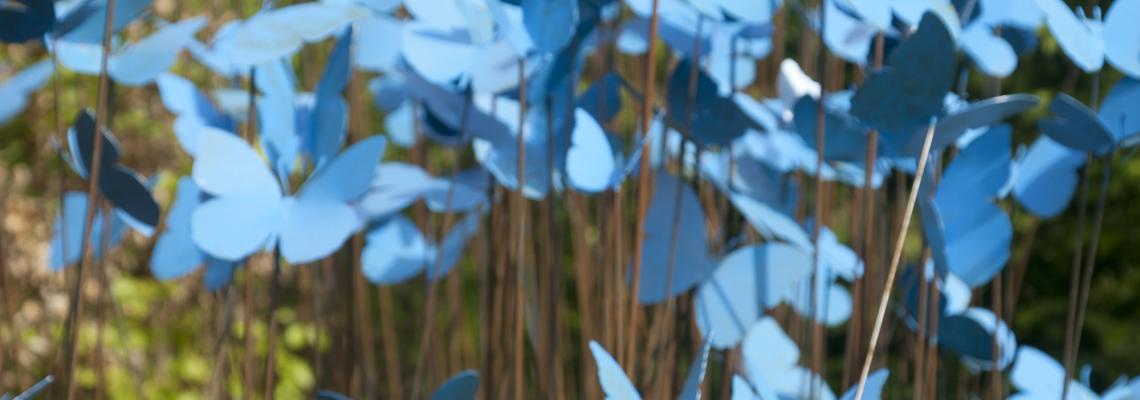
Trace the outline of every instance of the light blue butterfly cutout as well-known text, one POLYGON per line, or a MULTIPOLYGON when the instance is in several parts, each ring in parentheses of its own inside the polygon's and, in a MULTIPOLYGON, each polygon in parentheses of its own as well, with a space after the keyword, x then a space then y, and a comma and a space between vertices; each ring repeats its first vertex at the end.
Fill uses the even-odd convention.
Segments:
MULTIPOLYGON (((1023 345, 1017 350, 1017 356, 1010 373, 1011 384, 1018 392, 1012 395, 1009 399, 1024 400, 1048 400, 1066 398, 1062 388, 1065 377, 1064 366, 1043 351, 1031 346, 1023 345)), ((1089 385, 1087 379, 1069 381, 1067 398, 1093 400, 1120 400, 1134 398, 1140 394, 1140 378, 1134 378, 1130 381, 1122 377, 1102 393, 1098 394, 1089 385)))
POLYGON ((368 191, 357 205, 361 213, 371 219, 383 219, 401 211, 422 198, 432 212, 466 212, 485 206, 489 203, 487 196, 487 186, 490 178, 484 169, 473 169, 457 173, 454 188, 450 177, 433 177, 421 168, 415 165, 399 162, 386 162, 377 167, 375 177, 368 191))
POLYGON ((372 137, 357 143, 314 172, 307 182, 293 195, 287 194, 269 168, 249 145, 230 133, 205 127, 199 134, 198 156, 195 160, 192 174, 195 182, 204 192, 216 196, 197 207, 191 218, 192 239, 203 251, 222 260, 237 261, 265 248, 278 246, 285 260, 294 264, 314 261, 333 253, 362 223, 356 210, 350 205, 366 192, 386 143, 382 137, 372 137))
POLYGON ((188 80, 173 74, 165 73, 157 77, 156 82, 162 100, 167 109, 176 115, 173 128, 175 135, 184 151, 191 156, 196 155, 197 134, 204 127, 211 127, 229 131, 236 129, 236 121, 228 115, 217 109, 209 97, 188 80))
MULTIPOLYGON (((737 249, 721 260, 715 272, 700 285, 693 300, 698 328, 703 332, 716 332, 713 342, 714 348, 725 349, 736 345, 757 320, 762 319, 764 311, 784 303, 791 304, 799 313, 811 316, 810 302, 804 300, 812 284, 812 264, 811 253, 795 246, 782 243, 769 243, 737 249)), ((825 264, 817 289, 817 309, 813 317, 832 326, 847 319, 851 309, 849 293, 840 286, 832 283, 835 276, 825 264)))
MULTIPOLYGON (((82 192, 66 192, 64 196, 60 211, 57 215, 53 228, 54 233, 49 248, 49 267, 54 271, 60 271, 65 267, 79 262, 82 256, 83 235, 87 205, 87 194, 82 192)), ((97 209, 91 228, 90 240, 87 245, 91 246, 90 252, 92 260, 100 260, 104 255, 104 249, 110 250, 118 245, 127 231, 127 225, 116 212, 107 212, 97 209)))
POLYGON ((234 261, 225 261, 206 254, 192 241, 191 222, 194 211, 206 198, 191 178, 183 177, 178 180, 175 198, 167 215, 165 229, 155 243, 150 262, 151 269, 157 279, 165 281, 180 278, 192 272, 199 267, 204 267, 204 283, 207 290, 217 290, 229 283, 236 265, 234 261))
POLYGON ((365 239, 366 243, 361 257, 363 261, 362 272, 369 281, 381 285, 390 285, 403 282, 426 270, 428 277, 434 280, 446 276, 459 260, 465 250, 468 240, 479 232, 481 213, 471 213, 451 228, 439 245, 424 237, 415 224, 402 215, 396 215, 370 230, 365 239))
POLYGON ((323 0, 292 5, 276 9, 263 10, 245 21, 215 42, 215 49, 228 57, 235 67, 245 69, 291 56, 305 44, 319 41, 342 32, 352 22, 368 18, 371 14, 368 8, 353 2, 330 0, 323 0))
POLYGON ((1050 105, 1050 115, 1038 121, 1038 126, 1042 133, 1057 142, 1069 148, 1102 156, 1124 145, 1134 145, 1140 138, 1140 123, 1132 121, 1140 118, 1140 112, 1134 110, 1135 100, 1139 97, 1135 91, 1131 95, 1121 99, 1111 99, 1113 103, 1106 102, 1106 111, 1099 115, 1079 101, 1064 93, 1059 94, 1050 105))
MULTIPOLYGON (((1012 167, 1010 156, 1011 131, 1008 126, 1000 124, 973 141, 950 163, 932 197, 923 195, 920 201, 920 214, 926 236, 934 256, 935 264, 941 273, 948 271, 960 277, 973 288, 983 285, 999 273, 1009 259, 1013 231, 1010 217, 996 202, 1010 178, 1012 167)), ((923 184, 923 193, 929 193, 929 185, 923 184)))
POLYGON ((1086 156, 1080 152, 1064 146, 1054 141, 1047 136, 1039 136, 1028 149, 1019 155, 1015 165, 1015 174, 1011 191, 1014 199, 1029 212, 1040 218, 1051 218, 1060 214, 1069 204, 1076 190, 1079 178, 1078 171, 1085 164, 1086 156))
MULTIPOLYGON (((589 346, 597 367, 599 382, 607 399, 618 400, 640 400, 642 396, 617 362, 602 345, 591 339, 589 346)), ((701 398, 700 388, 704 378, 710 346, 709 338, 707 337, 700 351, 691 364, 679 400, 697 400, 701 398)))
POLYGON ((50 61, 44 60, 31 65, 0 84, 0 98, 6 99, 0 105, 0 127, 25 109, 32 93, 40 88, 52 75, 54 71, 53 65, 50 61))
MULTIPOLYGON (((87 0, 73 3, 72 7, 67 7, 62 4, 57 5, 58 22, 56 23, 54 35, 64 41, 72 42, 96 44, 102 41, 105 29, 107 0, 87 0), (60 10, 59 6, 66 7, 60 10)), ((149 8, 154 0, 124 0, 116 2, 114 10, 112 32, 117 33, 134 21, 149 8)))
MULTIPOLYGON (((204 27, 207 21, 205 17, 195 17, 162 26, 156 32, 109 55, 107 59, 108 74, 117 83, 128 86, 138 86, 151 83, 175 64, 181 51, 195 41, 194 34, 204 27)), ((53 49, 57 54, 60 63, 69 68, 83 74, 95 75, 100 74, 103 51, 100 44, 64 41, 58 41, 53 49)))

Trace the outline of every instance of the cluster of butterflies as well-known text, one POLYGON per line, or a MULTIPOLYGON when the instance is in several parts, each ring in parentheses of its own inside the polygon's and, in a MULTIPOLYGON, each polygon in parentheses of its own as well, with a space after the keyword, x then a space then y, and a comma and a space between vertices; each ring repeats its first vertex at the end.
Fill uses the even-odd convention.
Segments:
MULTIPOLYGON (((926 133, 932 131, 932 164, 951 148, 959 150, 939 179, 924 179, 919 203, 922 232, 932 251, 932 262, 911 268, 904 289, 921 279, 938 280, 943 291, 937 342, 976 371, 994 368, 991 343, 998 343, 998 369, 1013 365, 1015 386, 1034 399, 1041 386, 1018 385, 1018 371, 1052 370, 1056 362, 1034 349, 1018 346, 1012 330, 983 308, 968 307, 970 289, 987 284, 1008 262, 1013 225, 998 201, 1008 197, 1039 218, 1052 218, 1067 208, 1088 155, 1104 156, 1140 144, 1140 28, 1126 17, 1140 15, 1140 0, 1116 0, 1105 14, 1073 12, 1060 0, 826 0, 816 9, 774 0, 324 0, 276 7, 270 1, 251 18, 224 23, 209 41, 200 41, 203 16, 170 22, 148 13, 150 0, 117 0, 112 33, 146 19, 156 30, 134 42, 112 41, 110 54, 103 54, 105 0, 59 2, 0 0, 0 41, 15 43, 42 38, 60 66, 80 74, 100 74, 104 57, 109 78, 124 86, 157 85, 165 106, 174 116, 173 133, 194 164, 190 175, 178 178, 176 195, 164 218, 151 192, 157 182, 121 165, 118 143, 86 110, 76 117, 61 155, 81 178, 91 177, 96 141, 101 141, 99 193, 107 201, 93 218, 91 255, 99 259, 131 230, 147 236, 158 233, 150 266, 159 280, 177 279, 201 267, 207 289, 224 287, 245 258, 272 251, 291 264, 310 263, 332 255, 355 233, 364 232, 363 275, 378 285, 400 284, 422 273, 435 280, 454 268, 493 200, 490 188, 497 184, 535 199, 568 191, 589 194, 621 190, 643 156, 655 167, 655 189, 647 217, 639 302, 652 305, 691 291, 698 326, 708 341, 689 377, 697 391, 708 350, 744 346, 746 376, 733 379, 733 398, 794 397, 806 369, 797 366, 799 350, 764 312, 784 304, 803 316, 833 326, 846 322, 854 305, 845 284, 863 275, 862 261, 825 226, 817 239, 793 215, 798 189, 788 175, 796 171, 853 186, 879 185, 894 169, 914 174, 926 133), (1066 55, 1085 72, 1099 71, 1106 61, 1127 76, 1112 88, 1097 111, 1062 93, 1052 100, 1036 141, 1013 151, 1009 119, 1036 107, 1041 99, 1025 93, 970 100, 960 88, 970 65, 994 79, 1011 75, 1021 54, 1035 50, 1040 27, 1044 25, 1066 55), (835 55, 869 70, 861 87, 826 93, 790 59, 780 65, 777 99, 757 99, 738 91, 756 80, 755 64, 772 50, 772 13, 782 6, 793 9, 835 55), (659 15, 659 37, 677 61, 666 79, 666 101, 645 124, 645 139, 628 143, 606 129, 630 99, 647 101, 617 73, 604 74, 578 93, 586 57, 611 47, 628 56, 646 53, 654 2, 659 15), (667 159, 714 186, 766 241, 742 246, 741 238, 710 235, 703 206, 685 178, 664 168, 667 159), (425 138, 448 148, 471 147, 478 165, 437 178, 416 165, 382 160, 387 145, 407 147, 425 138), (387 134, 366 136, 347 146, 349 111, 343 93, 352 70, 380 74, 368 84, 387 134), (310 93, 299 87, 292 63, 304 44, 334 41, 318 82, 310 93), (169 71, 185 50, 196 62, 234 85, 249 78, 252 91, 223 87, 204 90, 169 71), (430 211, 465 214, 437 239, 425 234, 401 212, 421 200, 430 211), (825 164, 817 168, 817 110, 825 114, 825 164), (882 34, 887 63, 871 68, 873 41, 882 34), (241 124, 257 122, 255 144, 236 135, 241 124), (868 154, 870 130, 878 131, 876 154, 868 154)), ((57 270, 80 260, 87 196, 65 193, 51 248, 50 265, 57 270)), ((53 74, 57 64, 45 59, 0 83, 0 124, 20 113, 29 97, 53 74)), ((591 343, 605 390, 613 399, 639 396, 604 348, 591 343)), ((912 292, 898 311, 911 328, 918 326, 912 292)), ((868 394, 888 379, 883 370, 873 375, 868 394)), ((833 396, 825 384, 812 392, 833 396)))

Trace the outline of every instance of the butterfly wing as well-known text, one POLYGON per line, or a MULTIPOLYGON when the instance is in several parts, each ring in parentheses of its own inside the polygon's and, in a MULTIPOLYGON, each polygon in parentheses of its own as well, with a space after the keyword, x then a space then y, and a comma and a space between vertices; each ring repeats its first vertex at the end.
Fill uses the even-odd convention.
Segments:
POLYGON ((706 372, 708 365, 708 357, 711 344, 710 340, 713 335, 709 335, 706 339, 699 352, 690 365, 686 379, 679 398, 682 400, 699 400, 701 397, 701 388, 706 372))
POLYGON ((164 73, 157 77, 156 82, 162 100, 167 109, 174 113, 177 117, 174 123, 174 132, 181 146, 186 153, 192 156, 196 156, 197 134, 204 125, 225 130, 234 129, 235 123, 233 119, 216 108, 208 97, 188 80, 174 74, 164 73))
POLYGON ((382 136, 375 136, 359 142, 346 150, 342 154, 314 172, 312 178, 303 186, 295 199, 289 207, 288 215, 281 229, 281 252, 287 261, 294 264, 312 261, 326 256, 336 250, 361 224, 359 216, 347 203, 363 196, 372 181, 386 142, 382 136))
POLYGON ((694 191, 678 177, 665 172, 657 173, 654 194, 644 224, 645 240, 642 252, 642 265, 639 300, 643 304, 656 304, 688 290, 706 278, 712 271, 713 261, 708 254, 708 250, 704 212, 694 191))
POLYGON ((852 98, 851 113, 867 124, 885 133, 909 135, 918 127, 926 126, 930 117, 942 111, 944 98, 955 77, 956 42, 949 29, 940 17, 928 13, 923 16, 917 30, 894 49, 889 56, 889 65, 873 72, 857 90, 852 98))
POLYGON ((1093 32, 1086 23, 1075 15, 1062 0, 1037 0, 1037 4, 1044 14, 1045 24, 1065 54, 1080 68, 1088 74, 1100 70, 1103 65, 1105 53, 1104 42, 1101 36, 1093 32))
MULTIPOLYGON (((26 107, 28 100, 28 95, 43 85, 52 75, 54 71, 54 65, 46 60, 35 63, 4 82, 0 84, 0 95, 5 101, 0 103, 0 126, 18 114, 26 107)), ((7 26, 1 21, 0 26, 7 26)), ((42 3, 38 0, 33 3, 42 3)))
POLYGON ((1140 24, 1136 24, 1134 18, 1140 14, 1140 1, 1132 0, 1120 0, 1112 3, 1105 16, 1103 31, 1105 57, 1110 63, 1125 74, 1135 79, 1140 79, 1140 24))
POLYGON ((404 209, 416 201, 426 191, 432 186, 433 178, 421 168, 415 165, 399 162, 386 162, 376 167, 375 178, 371 184, 369 189, 358 204, 363 214, 371 218, 382 218, 404 209))
POLYGON ((564 0, 521 0, 524 26, 539 50, 549 52, 555 52, 568 44, 573 35, 578 23, 578 3, 564 0))
POLYGON ((575 124, 571 136, 571 147, 567 150, 566 161, 566 171, 569 184, 576 189, 590 193, 594 193, 610 188, 610 182, 616 166, 612 149, 603 129, 584 109, 578 108, 575 112, 575 124))
POLYGON ((400 21, 390 16, 384 15, 375 15, 370 18, 359 21, 354 24, 354 47, 353 62, 356 67, 366 70, 381 72, 388 72, 395 71, 400 63, 402 48, 401 36, 403 27, 400 21))
POLYGON ((1051 102, 1049 111, 1053 114, 1040 120, 1038 126, 1041 132, 1060 144, 1081 151, 1103 154, 1115 148, 1115 136, 1112 131, 1098 115, 1079 101, 1065 93, 1061 93, 1051 102))
POLYGON ((634 385, 625 374, 623 370, 613 357, 599 344, 595 341, 591 340, 589 345, 597 366, 599 382, 607 399, 622 400, 639 400, 642 398, 634 385))
POLYGON ((1013 197, 1030 212, 1041 218, 1051 218, 1061 213, 1069 203, 1075 193, 1079 177, 1077 171, 1084 165, 1086 158, 1084 154, 1059 144, 1046 136, 1041 136, 1030 146, 1028 151, 1017 161, 1016 174, 1012 189, 1013 197))
MULTIPOLYGON (((92 167, 93 161, 96 136, 95 118, 91 109, 85 109, 78 113, 68 133, 68 141, 70 157, 73 169, 82 177, 86 179, 92 167)), ((119 156, 118 144, 110 134, 104 130, 100 130, 103 143, 101 149, 102 155, 100 161, 101 168, 106 168, 117 163, 119 156)))
POLYGON ((191 178, 183 177, 178 180, 175 199, 167 215, 164 232, 156 240, 150 263, 152 271, 158 280, 169 280, 181 277, 189 273, 203 263, 205 256, 192 241, 190 223, 195 208, 201 203, 202 194, 191 178))
POLYGON ((84 221, 87 205, 85 193, 77 192, 68 192, 64 196, 53 227, 54 232, 49 251, 49 265, 53 271, 62 270, 65 266, 78 262, 81 255, 81 245, 84 226, 84 221))
POLYGON ((963 29, 960 39, 963 50, 983 73, 992 77, 1001 78, 1009 76, 1015 69, 1017 65, 1017 55, 1011 45, 1001 37, 994 34, 993 30, 990 26, 979 23, 973 23, 963 29))
POLYGON ((100 193, 114 206, 116 211, 128 225, 146 236, 151 235, 158 222, 160 215, 160 210, 149 189, 142 179, 136 172, 121 165, 114 165, 104 170, 99 183, 100 193))
POLYGON ((55 7, 53 2, 34 0, 7 0, 0 3, 0 42, 11 43, 21 43, 41 36, 53 28, 55 21, 55 7))
MULTIPOLYGON (((889 370, 885 369, 879 369, 869 375, 866 381, 862 398, 870 400, 877 400, 883 398, 883 390, 889 376, 889 370)), ((841 396, 841 400, 853 400, 857 397, 858 383, 841 396)))
POLYGON ((763 245, 750 246, 735 250, 722 260, 711 277, 702 283, 694 298, 697 324, 704 336, 716 332, 712 337, 712 347, 723 350, 735 346, 761 316, 763 310, 776 306, 796 293, 795 288, 805 282, 810 273, 812 260, 808 253, 789 245, 780 243, 771 243, 763 245))
POLYGON ((222 260, 237 261, 259 250, 279 230, 285 210, 281 189, 272 173, 254 150, 239 138, 225 131, 206 127, 199 133, 198 156, 194 161, 192 176, 195 182, 202 191, 218 196, 201 204, 194 212, 191 218, 192 237, 196 245, 205 252, 222 260))
POLYGON ((341 94, 345 89, 350 70, 349 58, 352 35, 350 29, 338 39, 330 55, 321 78, 316 87, 316 103, 314 107, 312 137, 308 138, 308 148, 314 163, 318 168, 334 157, 344 141, 348 116, 348 106, 341 94))
POLYGON ((390 285, 400 283, 417 275, 431 259, 431 249, 415 224, 402 215, 396 215, 384 223, 374 228, 367 234, 362 255, 362 273, 370 282, 380 285, 390 285))
POLYGON ((455 225, 447 234, 440 245, 439 254, 442 258, 434 260, 433 265, 429 265, 428 275, 430 279, 438 279, 447 275, 454 267, 462 256, 469 239, 479 233, 481 214, 477 213, 469 213, 465 218, 455 225))
POLYGON ((476 398, 479 381, 478 371, 472 370, 465 370, 451 377, 438 388, 432 395, 430 400, 473 400, 476 398))
POLYGON ((109 75, 118 83, 128 86, 137 86, 153 82, 159 75, 168 70, 174 65, 181 50, 193 42, 195 33, 205 26, 207 22, 205 17, 195 17, 165 26, 158 31, 130 46, 121 52, 111 56, 107 61, 109 75))

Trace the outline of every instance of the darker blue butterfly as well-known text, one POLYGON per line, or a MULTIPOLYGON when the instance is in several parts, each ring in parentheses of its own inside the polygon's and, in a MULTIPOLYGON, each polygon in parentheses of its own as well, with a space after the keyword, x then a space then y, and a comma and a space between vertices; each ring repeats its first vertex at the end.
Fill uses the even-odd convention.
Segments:
MULTIPOLYGON (((122 219, 130 226, 141 233, 149 236, 157 225, 160 214, 160 210, 149 189, 137 172, 119 163, 120 153, 117 142, 108 130, 99 129, 102 142, 102 154, 100 160, 100 178, 98 182, 100 195, 108 200, 122 219)), ((86 180, 90 177, 94 157, 96 134, 95 119, 90 110, 84 110, 79 113, 68 133, 69 162, 73 170, 86 180)))
POLYGON ((938 115, 943 109, 944 98, 949 91, 955 77, 956 42, 952 34, 941 18, 931 12, 923 15, 916 31, 899 44, 890 54, 886 65, 872 72, 861 87, 857 89, 851 100, 851 114, 873 128, 879 129, 882 133, 909 136, 925 127, 932 116, 938 115))
POLYGON ((731 97, 721 97, 716 83, 703 71, 696 71, 695 93, 690 97, 690 79, 693 67, 690 59, 685 58, 678 63, 667 82, 667 120, 670 127, 687 134, 687 137, 701 146, 725 145, 744 134, 747 129, 763 129, 746 115, 731 97))
POLYGON ((1135 144, 1140 137, 1140 112, 1135 109, 1135 101, 1140 98, 1140 90, 1135 89, 1136 85, 1135 81, 1124 81, 1119 92, 1110 94, 1101 113, 1097 114, 1079 101, 1064 93, 1059 94, 1050 105, 1049 111, 1051 115, 1040 120, 1038 126, 1041 132, 1062 145, 1077 150, 1103 156, 1120 147, 1135 144), (1119 96, 1114 99, 1113 94, 1119 96))
POLYGON ((43 0, 0 0, 0 42, 11 43, 19 43, 40 37, 53 28, 55 21, 55 9, 54 2, 43 0))

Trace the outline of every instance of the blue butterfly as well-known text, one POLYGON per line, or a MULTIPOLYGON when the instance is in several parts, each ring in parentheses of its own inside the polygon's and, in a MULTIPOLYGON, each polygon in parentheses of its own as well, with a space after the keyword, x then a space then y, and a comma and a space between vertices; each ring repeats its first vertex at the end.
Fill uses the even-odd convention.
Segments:
POLYGON ((742 366, 748 380, 761 394, 765 392, 785 398, 799 398, 807 389, 804 385, 809 381, 818 386, 810 390, 821 399, 834 399, 835 395, 823 380, 808 368, 798 366, 800 351, 795 342, 791 340, 772 317, 763 316, 748 324, 747 333, 741 344, 742 366))
POLYGON ((1078 182, 1078 171, 1085 163, 1086 157, 1083 153, 1061 145, 1046 136, 1039 136, 1026 152, 1020 153, 1016 163, 1014 178, 1011 193, 1020 205, 1033 214, 1041 218, 1052 218, 1063 212, 1075 193, 1078 182))
POLYGON ((349 73, 349 55, 351 32, 345 31, 339 38, 330 55, 329 60, 314 93, 295 93, 294 88, 296 79, 287 60, 281 60, 264 64, 258 67, 254 82, 263 94, 257 108, 261 132, 260 138, 272 165, 279 176, 287 176, 295 167, 298 154, 302 155, 313 165, 318 168, 334 156, 341 146, 347 131, 348 106, 341 94, 346 86, 349 73))
MULTIPOLYGON (((66 266, 79 262, 82 255, 83 233, 85 225, 85 217, 88 205, 86 192, 66 192, 64 196, 60 211, 57 215, 53 228, 54 233, 49 250, 49 267, 54 271, 60 271, 66 266)), ((92 260, 97 260, 103 257, 104 249, 110 250, 118 245, 127 231, 127 225, 117 212, 106 212, 97 208, 91 228, 90 240, 87 245, 91 246, 90 252, 92 260)))
MULTIPOLYGON (((713 342, 714 348, 725 349, 736 345, 757 320, 761 319, 765 310, 787 303, 800 313, 811 317, 810 301, 803 301, 812 284, 812 266, 811 251, 788 244, 775 242, 736 249, 722 260, 713 275, 700 285, 693 300, 698 328, 703 332, 716 332, 713 342)), ((817 309, 814 318, 829 325, 835 325, 846 320, 851 311, 851 300, 847 290, 832 282, 835 275, 830 272, 821 272, 828 276, 818 280, 822 287, 817 287, 817 309)), ((831 270, 827 265, 823 265, 823 271, 831 270)))
POLYGON ((424 270, 428 271, 428 277, 434 280, 446 276, 459 260, 465 249, 468 240, 479 232, 481 213, 472 213, 452 227, 440 244, 433 243, 422 234, 413 222, 402 215, 396 215, 370 230, 365 239, 366 243, 361 257, 363 261, 362 272, 373 283, 381 285, 390 285, 403 282, 417 275, 424 270))
POLYGON ((44 84, 52 75, 54 71, 53 65, 50 61, 44 60, 31 65, 0 84, 0 98, 6 99, 0 105, 0 125, 2 125, 22 111, 27 105, 30 95, 44 84))
POLYGON ((198 153, 192 172, 195 183, 205 192, 216 196, 197 207, 191 218, 192 240, 206 253, 223 260, 234 261, 247 257, 265 247, 278 246, 285 260, 294 264, 314 261, 333 253, 361 224, 360 217, 350 205, 367 191, 386 143, 382 137, 372 137, 357 143, 315 171, 306 183, 293 195, 287 195, 275 176, 254 150, 239 138, 227 132, 205 127, 199 136, 198 153))
POLYGON ((157 78, 156 82, 162 100, 167 109, 176 115, 173 128, 175 135, 184 151, 191 156, 196 156, 197 134, 204 127, 211 127, 231 131, 236 128, 236 121, 228 115, 218 110, 207 96, 189 81, 174 74, 164 73, 157 78))
POLYGON ((846 6, 853 7, 860 18, 850 15, 842 10, 843 4, 838 0, 824 0, 823 5, 823 16, 826 26, 820 27, 818 14, 813 14, 809 19, 813 29, 818 32, 822 31, 825 45, 835 55, 849 62, 859 65, 866 65, 868 61, 872 43, 878 33, 888 30, 891 26, 891 11, 888 2, 884 0, 850 0, 846 6))
POLYGON ((1062 0, 1037 0, 1038 5, 1044 14, 1045 24, 1064 52, 1077 66, 1087 73, 1095 72, 1101 69, 1106 59, 1121 71, 1135 78, 1140 78, 1140 44, 1136 44, 1140 37, 1140 28, 1132 20, 1140 10, 1140 2, 1129 0, 1114 2, 1103 21, 1100 21, 1099 8, 1091 18, 1086 17, 1080 8, 1076 16, 1062 0))
POLYGON ((306 43, 317 42, 343 31, 352 22, 367 18, 372 14, 367 8, 354 2, 344 1, 325 0, 291 5, 277 9, 263 10, 242 23, 215 43, 215 48, 220 52, 227 55, 235 67, 246 69, 292 55, 306 43))
POLYGON ((1140 113, 1133 109, 1137 98, 1136 93, 1123 99, 1113 99, 1112 103, 1106 102, 1106 111, 1098 115, 1079 101, 1062 92, 1052 102, 1049 109, 1051 115, 1038 121, 1038 126, 1042 133, 1057 142, 1069 148, 1102 156, 1107 154, 1124 144, 1134 144, 1140 137, 1140 124, 1134 120, 1140 120, 1140 113))
POLYGON ((953 35, 942 19, 931 12, 923 16, 917 30, 898 45, 889 55, 887 65, 872 72, 851 99, 850 113, 864 123, 885 133, 912 135, 943 109, 943 103, 956 75, 955 63, 957 46, 953 35))
MULTIPOLYGON (((802 398, 809 389, 804 385, 809 381, 817 385, 811 392, 819 399, 836 399, 834 394, 823 379, 809 369, 798 366, 800 352, 794 341, 792 341, 773 318, 765 316, 757 321, 750 327, 741 347, 745 377, 734 376, 733 399, 747 400, 785 398, 802 398)), ((890 372, 885 369, 880 369, 869 375, 863 397, 869 399, 879 399, 890 372)), ((857 386, 852 386, 841 398, 845 400, 854 398, 857 386)))
POLYGON ((686 291, 703 281, 712 271, 715 261, 709 252, 704 211, 695 192, 682 179, 660 170, 655 176, 654 193, 642 228, 645 233, 640 280, 639 302, 643 304, 657 304, 686 291), (678 223, 674 242, 674 222, 678 223), (675 195, 679 189, 682 196, 675 195))
MULTIPOLYGON (((195 17, 167 25, 150 35, 108 56, 107 61, 108 74, 115 82, 128 86, 137 86, 149 84, 175 64, 181 51, 195 41, 194 34, 207 24, 206 17, 195 17)), ((100 44, 68 41, 57 41, 54 49, 61 64, 77 72, 90 75, 98 75, 102 67, 103 50, 100 44)))
POLYGON ((401 55, 403 51, 401 38, 403 26, 399 19, 386 15, 373 15, 366 19, 357 21, 353 26, 355 47, 353 51, 353 62, 356 67, 364 70, 380 72, 389 72, 396 71, 400 63, 401 55))
POLYGON ((217 290, 229 283, 236 266, 235 262, 221 260, 205 253, 192 241, 191 220, 195 209, 207 198, 190 177, 181 177, 178 182, 176 196, 166 218, 165 231, 160 235, 155 243, 150 262, 151 269, 157 279, 165 281, 179 278, 188 274, 200 266, 205 266, 204 281, 207 290, 217 290))
POLYGON ((1011 384, 1018 390, 1010 399, 1025 400, 1041 400, 1065 398, 1084 399, 1090 400, 1099 399, 1124 399, 1133 398, 1140 393, 1140 379, 1134 378, 1130 383, 1123 377, 1102 393, 1098 394, 1092 390, 1087 379, 1069 381, 1067 394, 1063 394, 1062 384, 1066 378, 1064 367, 1057 361, 1043 351, 1031 346, 1023 345, 1017 352, 1017 356, 1010 373, 1011 384))
MULTIPOLYGON (((998 124, 1013 116, 1027 111, 1037 106, 1039 100, 1036 96, 1027 94, 1007 94, 969 103, 963 102, 949 106, 946 114, 939 118, 935 125, 935 129, 930 148, 932 152, 936 152, 956 142, 960 148, 965 147, 966 138, 972 138, 981 133, 985 132, 985 128, 998 124)), ((924 135, 911 135, 903 143, 897 143, 898 152, 905 157, 918 157, 923 145, 924 135)))
POLYGON ((371 219, 382 219, 401 211, 418 200, 423 199, 430 210, 434 212, 465 212, 488 206, 487 188, 490 180, 488 173, 481 169, 473 169, 457 172, 454 187, 450 177, 432 177, 420 167, 402 162, 387 162, 377 167, 374 179, 368 191, 357 205, 362 214, 371 219))
MULTIPOLYGON (((84 0, 74 4, 71 8, 62 9, 57 12, 59 16, 54 29, 54 36, 59 38, 63 41, 96 44, 101 43, 104 36, 106 17, 107 0, 84 0)), ((148 9, 154 0, 117 0, 114 9, 112 33, 117 33, 134 21, 148 9)))
MULTIPOLYGON (((479 381, 478 372, 474 370, 465 370, 454 375, 445 382, 431 395, 430 400, 473 400, 476 398, 479 381)), ((316 399, 321 400, 352 400, 348 396, 328 390, 318 390, 316 394, 316 399)))
POLYGON ((28 41, 35 38, 40 37, 53 28, 55 21, 55 8, 53 2, 34 0, 0 0, 0 42, 11 43, 19 43, 28 41))
MULTIPOLYGON (((1012 236, 1012 225, 1009 217, 995 202, 1010 179, 1012 167, 1010 156, 1010 127, 1000 124, 970 143, 950 164, 946 170, 933 196, 923 195, 919 204, 923 228, 934 256, 935 263, 940 273, 951 272, 960 277, 972 287, 982 286, 999 273, 1009 259, 1012 236)), ((923 193, 929 193, 931 185, 923 183, 923 193)))
POLYGON ((579 19, 578 1, 552 0, 522 0, 523 21, 527 31, 540 51, 555 52, 568 44, 573 35, 579 19))
POLYGON ((746 115, 731 97, 721 97, 716 83, 703 71, 698 71, 695 94, 691 105, 689 102, 689 95, 691 68, 691 60, 683 59, 677 65, 668 81, 667 90, 670 95, 667 98, 667 120, 669 125, 679 131, 688 133, 688 138, 696 142, 699 146, 726 145, 743 134, 748 129, 761 129, 753 120, 746 115))
MULTIPOLYGON (((607 399, 638 400, 642 398, 636 387, 610 353, 596 341, 590 340, 589 346, 597 367, 599 382, 607 399)), ((710 346, 709 338, 707 337, 700 351, 691 364, 681 393, 679 397, 682 400, 697 400, 701 398, 700 388, 704 378, 710 346)))
POLYGON ((465 370, 454 375, 445 382, 431 395, 430 400, 472 400, 476 399, 479 380, 478 372, 474 370, 465 370))
MULTIPOLYGON (((927 316, 938 314, 938 331, 927 330, 930 339, 937 337, 939 347, 957 355, 962 363, 972 371, 988 371, 993 369, 994 354, 993 347, 996 340, 998 347, 998 369, 1004 370, 1013 360, 1017 345, 1016 337, 1004 321, 997 320, 992 312, 985 308, 971 306, 971 287, 961 278, 951 272, 936 278, 934 264, 928 261, 925 265, 924 279, 931 282, 937 281, 940 294, 938 304, 930 303, 927 316)), ((919 320, 918 274, 915 267, 906 271, 900 280, 906 294, 903 317, 908 328, 917 332, 919 320)), ((933 322, 927 321, 928 326, 933 326, 933 322)))
MULTIPOLYGON (((109 131, 100 129, 100 137, 103 142, 100 164, 99 194, 110 202, 120 217, 134 229, 147 236, 151 234, 158 222, 160 211, 146 184, 137 172, 118 163, 120 153, 117 142, 109 131)), ((88 180, 93 162, 96 131, 95 119, 90 110, 84 110, 79 113, 68 132, 69 164, 81 177, 88 180)))

